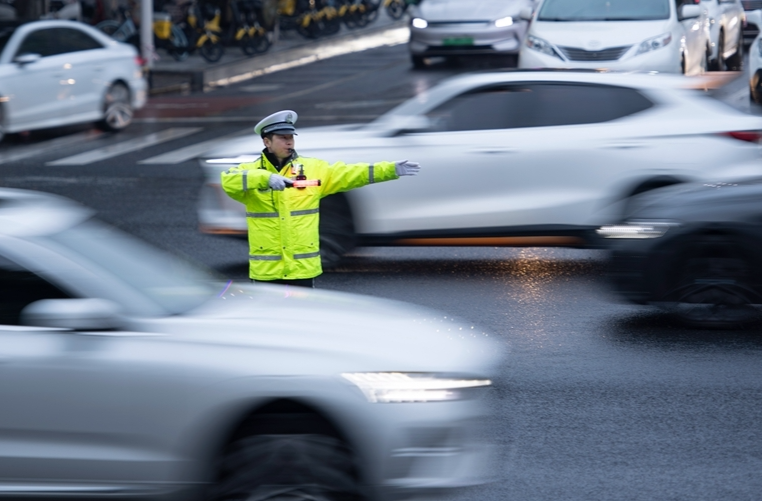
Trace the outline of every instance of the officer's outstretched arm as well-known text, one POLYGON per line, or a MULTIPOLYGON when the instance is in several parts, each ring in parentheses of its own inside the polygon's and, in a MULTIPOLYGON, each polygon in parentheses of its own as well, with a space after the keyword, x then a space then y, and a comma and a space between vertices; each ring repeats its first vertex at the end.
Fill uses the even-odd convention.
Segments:
POLYGON ((246 163, 230 169, 221 174, 221 184, 224 191, 232 198, 240 202, 244 202, 248 194, 253 190, 268 188, 268 182, 271 172, 262 169, 256 168, 259 164, 253 163, 246 163))
POLYGON ((328 195, 361 187, 367 185, 395 179, 399 177, 396 172, 395 163, 383 161, 375 163, 367 163, 347 164, 342 162, 338 162, 331 165, 326 164, 321 181, 324 195, 328 195))

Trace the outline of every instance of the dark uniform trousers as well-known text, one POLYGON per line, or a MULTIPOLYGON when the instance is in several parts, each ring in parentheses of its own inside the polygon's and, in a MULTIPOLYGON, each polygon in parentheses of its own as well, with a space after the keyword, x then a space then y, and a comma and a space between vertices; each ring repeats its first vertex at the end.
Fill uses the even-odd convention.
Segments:
POLYGON ((295 279, 291 280, 285 279, 279 279, 267 281, 260 280, 256 280, 252 279, 252 283, 265 283, 286 285, 290 285, 300 287, 314 288, 314 278, 307 279, 295 279))

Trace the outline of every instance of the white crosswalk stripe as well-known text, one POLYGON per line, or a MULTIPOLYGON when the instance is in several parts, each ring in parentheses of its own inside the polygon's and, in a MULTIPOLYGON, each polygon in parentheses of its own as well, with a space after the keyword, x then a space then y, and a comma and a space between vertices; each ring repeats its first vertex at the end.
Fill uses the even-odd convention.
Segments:
POLYGON ((172 151, 163 154, 139 161, 138 164, 178 164, 197 157, 202 154, 220 144, 220 142, 229 139, 252 133, 252 128, 247 128, 235 133, 223 136, 172 151))
POLYGON ((25 159, 51 152, 62 148, 71 146, 72 143, 83 143, 101 137, 102 132, 95 130, 83 132, 33 144, 18 147, 8 152, 0 153, 0 164, 8 163, 25 159))
POLYGON ((184 128, 172 128, 133 139, 82 153, 46 163, 49 166, 80 165, 84 165, 111 158, 159 144, 194 134, 204 129, 200 127, 186 127, 184 128))

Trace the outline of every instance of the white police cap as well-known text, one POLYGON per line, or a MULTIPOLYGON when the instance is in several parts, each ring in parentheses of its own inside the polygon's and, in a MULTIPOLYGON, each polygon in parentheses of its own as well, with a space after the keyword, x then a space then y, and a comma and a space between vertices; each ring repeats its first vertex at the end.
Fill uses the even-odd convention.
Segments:
POLYGON ((277 132, 283 134, 295 134, 295 129, 294 125, 298 118, 297 113, 291 110, 283 110, 270 115, 259 122, 254 129, 255 133, 264 136, 271 133, 277 132))

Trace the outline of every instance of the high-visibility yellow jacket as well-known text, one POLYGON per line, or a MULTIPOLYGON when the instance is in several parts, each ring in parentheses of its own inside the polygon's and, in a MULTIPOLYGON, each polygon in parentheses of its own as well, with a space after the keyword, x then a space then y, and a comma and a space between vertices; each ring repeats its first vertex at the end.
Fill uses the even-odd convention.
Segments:
POLYGON ((229 196, 245 205, 248 225, 250 277, 257 280, 296 279, 306 279, 316 277, 322 273, 319 246, 319 202, 323 197, 378 182, 397 179, 394 162, 347 164, 340 162, 331 165, 326 161, 305 157, 296 157, 279 171, 264 154, 254 162, 241 164, 221 174, 221 185, 229 196), (280 191, 270 189, 268 183, 271 174, 276 173, 294 179, 302 166, 308 180, 321 180, 321 185, 302 189, 290 188, 280 191))

